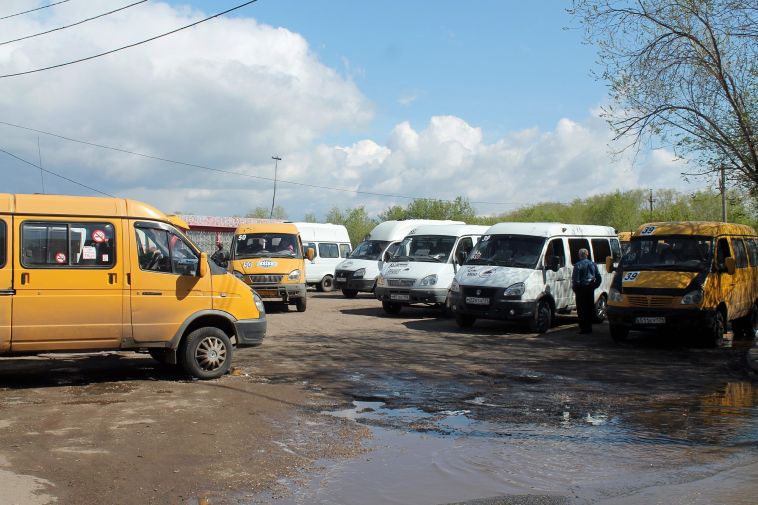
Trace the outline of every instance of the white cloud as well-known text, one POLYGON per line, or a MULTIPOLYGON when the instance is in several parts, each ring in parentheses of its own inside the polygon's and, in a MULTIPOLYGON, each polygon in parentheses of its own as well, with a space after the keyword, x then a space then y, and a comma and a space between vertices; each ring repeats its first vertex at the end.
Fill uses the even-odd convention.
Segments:
MULTIPOLYGON (((342 208, 363 205, 372 213, 409 200, 288 184, 282 180, 367 192, 451 199, 460 195, 479 202, 508 202, 512 205, 476 205, 481 213, 498 213, 519 205, 548 200, 566 200, 619 189, 642 187, 684 187, 678 174, 683 169, 670 153, 657 150, 635 164, 627 154, 612 162, 608 152, 609 130, 594 112, 581 120, 561 118, 550 132, 532 128, 511 132, 493 143, 484 143, 482 130, 455 116, 434 116, 420 129, 401 121, 389 133, 386 141, 365 138, 350 145, 326 145, 321 139, 335 132, 358 129, 372 119, 372 105, 351 80, 320 62, 301 35, 244 18, 219 18, 196 28, 119 53, 69 67, 16 78, 0 79, 0 119, 99 143, 252 176, 230 175, 138 157, 39 135, 44 166, 107 192, 147 201, 167 211, 179 210, 204 214, 238 215, 271 203, 272 182, 260 179, 274 177, 273 155, 280 155, 276 201, 296 219, 311 211, 322 217, 333 205, 342 208)), ((0 48, 0 75, 53 64, 104 51, 202 19, 202 12, 152 2, 73 29, 0 48)), ((68 5, 35 18, 26 16, 4 26, 4 40, 57 27, 109 9, 107 1, 68 5)), ((39 192, 39 172, 0 154, 0 166, 5 168, 3 192, 39 192)), ((37 134, 0 125, 0 147, 37 163, 37 134)), ((88 191, 45 175, 46 190, 86 195, 88 191)))

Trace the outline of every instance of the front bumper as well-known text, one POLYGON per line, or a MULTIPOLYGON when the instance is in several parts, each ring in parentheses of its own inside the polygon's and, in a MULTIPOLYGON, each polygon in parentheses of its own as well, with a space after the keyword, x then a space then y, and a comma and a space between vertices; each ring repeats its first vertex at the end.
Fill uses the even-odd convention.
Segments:
POLYGON ((377 286, 375 289, 375 296, 378 300, 414 304, 412 303, 444 304, 447 297, 448 288, 407 288, 383 287, 377 286))
POLYGON ((510 320, 525 320, 533 317, 536 311, 537 301, 533 300, 524 301, 492 298, 488 305, 484 305, 470 304, 465 302, 465 298, 460 293, 451 293, 451 307, 454 314, 470 315, 478 318, 487 319, 510 320))
POLYGON ((337 289, 344 289, 362 292, 371 292, 374 288, 375 278, 356 278, 352 277, 353 271, 335 271, 334 286, 337 289))
POLYGON ((234 323, 237 339, 237 345, 240 347, 252 346, 259 345, 265 336, 267 329, 267 322, 264 314, 262 313, 260 319, 253 319, 239 320, 234 323))
POLYGON ((684 308, 678 309, 664 308, 660 309, 650 308, 638 308, 613 306, 609 304, 607 308, 607 317, 609 324, 638 330, 665 329, 687 329, 698 330, 709 327, 713 322, 716 311, 712 309, 684 308), (651 318, 659 318, 657 322, 653 323, 651 318))
POLYGON ((299 284, 253 284, 249 286, 263 299, 281 299, 285 302, 292 299, 305 298, 306 296, 306 285, 303 283, 299 284))

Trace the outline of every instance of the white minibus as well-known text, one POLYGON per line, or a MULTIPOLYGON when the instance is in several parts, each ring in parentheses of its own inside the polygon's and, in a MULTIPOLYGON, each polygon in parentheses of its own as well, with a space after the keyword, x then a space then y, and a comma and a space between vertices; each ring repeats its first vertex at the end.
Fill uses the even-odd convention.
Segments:
POLYGON ((305 249, 310 248, 314 250, 314 256, 312 260, 305 260, 305 276, 307 285, 315 286, 318 291, 332 291, 334 283, 335 267, 344 259, 348 257, 352 249, 350 238, 344 225, 325 223, 294 222, 298 229, 305 249))

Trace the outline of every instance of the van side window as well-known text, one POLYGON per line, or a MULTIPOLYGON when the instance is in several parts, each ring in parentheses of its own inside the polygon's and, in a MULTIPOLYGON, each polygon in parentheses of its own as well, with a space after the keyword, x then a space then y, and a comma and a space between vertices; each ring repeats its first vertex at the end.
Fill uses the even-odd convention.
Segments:
POLYGON ((546 250, 545 258, 547 263, 551 257, 556 256, 560 259, 558 264, 559 268, 566 266, 566 257, 564 244, 562 238, 557 238, 550 241, 546 250))
POLYGON ((569 246, 572 264, 576 264, 579 260, 578 251, 583 248, 588 250, 590 254, 589 259, 592 259, 592 253, 588 239, 569 238, 569 246))
POLYGON ((4 221, 0 221, 0 268, 4 267, 6 262, 7 240, 7 230, 6 225, 4 221))
POLYGON ((310 248, 314 250, 314 255, 318 256, 318 249, 316 243, 312 242, 308 242, 303 245, 305 251, 310 248))
POLYGON ((622 253, 620 243, 618 239, 611 239, 610 243, 611 247, 611 254, 613 258, 613 262, 615 263, 619 261, 621 257, 622 253))
POLYGON ((21 253, 21 263, 26 267, 48 268, 69 267, 109 268, 115 264, 115 232, 112 224, 100 222, 72 223, 50 222, 25 222, 22 226, 21 253))
POLYGON ((758 239, 747 239, 746 243, 748 247, 748 253, 751 267, 758 267, 758 239))
POLYGON ((153 228, 140 228, 135 228, 136 234, 138 253, 138 258, 140 269, 148 271, 171 273, 172 269, 168 241, 168 232, 164 230, 153 228))
POLYGON ((592 239, 591 241, 593 253, 592 254, 596 263, 604 263, 606 258, 611 255, 612 257, 610 244, 608 239, 592 239))
POLYGON ((182 238, 173 233, 169 233, 169 241, 171 256, 172 273, 182 275, 196 276, 198 272, 198 267, 200 259, 190 246, 184 242, 182 238))
POLYGON ((464 260, 467 258, 473 248, 473 241, 471 237, 463 237, 459 242, 454 255, 453 258, 458 258, 460 253, 462 253, 464 260))
POLYGON ((340 253, 340 257, 344 258, 348 257, 351 251, 351 246, 348 244, 341 244, 339 245, 340 253))
POLYGON ((335 243, 319 243, 319 256, 323 258, 340 258, 338 245, 335 243))
POLYGON ((717 266, 721 269, 725 268, 724 265, 724 261, 727 257, 731 257, 731 253, 727 239, 722 238, 718 240, 717 247, 717 266))
POLYGON ((736 238, 732 238, 732 247, 734 252, 735 262, 736 268, 746 268, 748 265, 748 260, 747 255, 745 249, 744 240, 736 238))

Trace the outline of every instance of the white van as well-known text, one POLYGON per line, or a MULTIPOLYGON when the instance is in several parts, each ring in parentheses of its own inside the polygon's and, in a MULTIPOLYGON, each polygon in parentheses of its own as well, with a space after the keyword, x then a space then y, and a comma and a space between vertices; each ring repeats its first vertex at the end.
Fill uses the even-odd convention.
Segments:
POLYGON ((358 292, 373 292, 379 274, 384 260, 390 256, 398 246, 401 240, 412 230, 420 225, 433 224, 464 224, 463 222, 447 220, 430 220, 415 219, 411 220, 386 221, 379 224, 372 230, 367 239, 357 245, 348 258, 337 265, 335 275, 335 286, 342 290, 344 297, 351 298, 356 296, 358 292))
POLYGON ((375 293, 376 298, 382 301, 382 308, 389 314, 398 314, 403 305, 423 304, 446 307, 449 288, 459 267, 489 227, 475 225, 454 224, 450 225, 423 225, 411 231, 402 241, 391 257, 384 265, 376 284, 375 293))
POLYGON ((315 286, 318 291, 332 291, 336 265, 349 256, 352 248, 348 232, 345 226, 327 223, 294 222, 300 233, 304 248, 312 248, 315 252, 313 260, 305 260, 305 276, 307 285, 315 286))
POLYGON ((602 226, 553 223, 499 223, 489 228, 458 271, 451 287, 451 308, 460 327, 471 327, 477 318, 522 320, 528 322, 531 332, 544 333, 549 329, 556 313, 568 313, 576 307, 572 284, 573 265, 579 260, 578 251, 585 247, 590 253, 590 258, 597 264, 603 278, 601 286, 595 291, 596 323, 605 319, 607 302, 612 277, 602 265, 609 255, 616 264, 621 255, 619 240, 613 228, 602 226))

